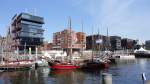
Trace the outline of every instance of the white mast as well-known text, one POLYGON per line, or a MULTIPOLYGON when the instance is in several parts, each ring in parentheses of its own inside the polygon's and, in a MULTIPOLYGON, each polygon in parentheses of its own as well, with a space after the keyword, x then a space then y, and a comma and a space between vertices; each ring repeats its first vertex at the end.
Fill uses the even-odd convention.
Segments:
POLYGON ((99 27, 98 30, 98 55, 100 55, 100 47, 101 41, 100 43, 101 40, 99 32, 99 27))
MULTIPOLYGON (((109 36, 108 38, 109 35, 108 30, 108 26, 107 29, 107 47, 111 46, 110 45, 109 36)), ((105 49, 108 50, 108 48, 105 49)))

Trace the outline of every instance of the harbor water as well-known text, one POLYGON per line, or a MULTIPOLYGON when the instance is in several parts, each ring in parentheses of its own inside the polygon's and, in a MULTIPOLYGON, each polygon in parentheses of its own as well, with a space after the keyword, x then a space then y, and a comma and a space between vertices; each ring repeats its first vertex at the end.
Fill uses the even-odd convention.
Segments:
POLYGON ((83 70, 85 71, 79 70, 58 70, 52 71, 48 68, 46 68, 42 67, 35 70, 35 69, 20 71, 4 72, 0 72, 0 84, 102 84, 102 73, 107 73, 112 74, 112 80, 113 84, 143 84, 142 77, 142 75, 143 71, 146 75, 146 79, 150 79, 150 59, 135 59, 129 60, 125 59, 127 60, 117 60, 116 63, 112 64, 111 64, 109 69, 101 70, 83 70))

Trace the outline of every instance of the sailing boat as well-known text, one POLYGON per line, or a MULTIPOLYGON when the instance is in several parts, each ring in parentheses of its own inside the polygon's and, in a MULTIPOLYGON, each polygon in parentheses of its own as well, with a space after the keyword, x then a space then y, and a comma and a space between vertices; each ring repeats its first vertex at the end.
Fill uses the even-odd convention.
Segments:
MULTIPOLYGON (((93 49, 94 47, 94 40, 95 42, 93 35, 92 38, 92 56, 91 60, 88 60, 84 62, 84 65, 80 68, 83 69, 88 69, 92 70, 90 69, 94 70, 99 69, 103 69, 108 68, 108 63, 103 62, 99 60, 95 60, 94 57, 93 49)), ((98 31, 98 40, 102 39, 100 38, 99 37, 99 29, 98 31)), ((93 27, 92 29, 92 35, 93 33, 93 27)))
MULTIPOLYGON (((65 70, 76 69, 80 68, 80 66, 73 64, 71 58, 72 60, 72 36, 71 38, 72 34, 71 31, 72 33, 71 22, 71 18, 69 18, 69 33, 70 35, 69 36, 71 37, 70 44, 69 43, 70 48, 68 47, 70 51, 70 55, 68 55, 69 59, 68 58, 67 62, 61 62, 57 61, 53 62, 49 62, 49 65, 52 70, 65 70)), ((67 38, 67 40, 68 40, 68 39, 67 38)))
POLYGON ((18 60, 18 55, 19 51, 18 50, 18 46, 17 49, 17 56, 16 60, 8 60, 10 59, 4 60, 5 58, 3 56, 3 47, 2 50, 2 63, 0 65, 0 71, 6 71, 19 70, 29 69, 32 68, 32 62, 29 60, 30 61, 26 60, 18 60))

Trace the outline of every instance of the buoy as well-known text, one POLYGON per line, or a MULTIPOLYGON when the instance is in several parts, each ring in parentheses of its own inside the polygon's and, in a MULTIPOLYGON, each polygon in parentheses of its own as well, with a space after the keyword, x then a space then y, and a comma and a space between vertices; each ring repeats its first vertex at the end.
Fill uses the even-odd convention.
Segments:
POLYGON ((102 84, 112 84, 112 75, 107 73, 103 73, 102 76, 102 84))

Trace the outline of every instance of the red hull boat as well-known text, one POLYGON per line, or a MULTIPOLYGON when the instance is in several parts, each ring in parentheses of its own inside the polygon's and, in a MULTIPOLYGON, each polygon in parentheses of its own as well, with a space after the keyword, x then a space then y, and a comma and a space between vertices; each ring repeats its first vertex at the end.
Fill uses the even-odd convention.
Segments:
POLYGON ((58 63, 52 63, 51 65, 50 63, 50 68, 54 70, 60 70, 73 69, 77 69, 81 67, 79 66, 78 66, 71 64, 58 63))

